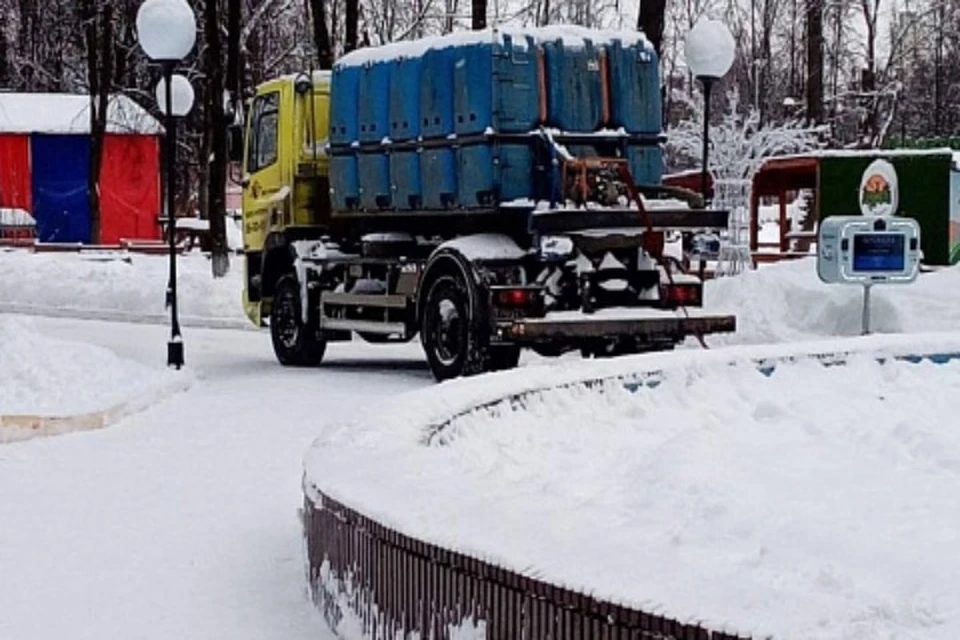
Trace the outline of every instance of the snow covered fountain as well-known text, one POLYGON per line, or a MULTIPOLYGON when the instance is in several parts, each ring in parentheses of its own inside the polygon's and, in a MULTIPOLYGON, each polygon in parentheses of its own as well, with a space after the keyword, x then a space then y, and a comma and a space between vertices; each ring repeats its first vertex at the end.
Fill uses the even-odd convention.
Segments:
POLYGON ((960 556, 956 553, 956 531, 960 529, 960 436, 951 425, 960 381, 960 335, 912 334, 815 343, 679 352, 533 368, 446 383, 354 424, 329 425, 306 454, 304 527, 311 594, 329 623, 343 638, 746 638, 959 637, 960 556))

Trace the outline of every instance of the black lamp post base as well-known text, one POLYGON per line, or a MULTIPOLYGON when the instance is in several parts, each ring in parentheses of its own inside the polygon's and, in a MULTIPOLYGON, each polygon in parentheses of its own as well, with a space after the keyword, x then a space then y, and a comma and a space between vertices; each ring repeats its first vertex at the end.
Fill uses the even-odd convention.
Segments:
POLYGON ((183 342, 178 339, 168 341, 168 360, 167 365, 176 367, 179 370, 184 364, 184 351, 183 342))

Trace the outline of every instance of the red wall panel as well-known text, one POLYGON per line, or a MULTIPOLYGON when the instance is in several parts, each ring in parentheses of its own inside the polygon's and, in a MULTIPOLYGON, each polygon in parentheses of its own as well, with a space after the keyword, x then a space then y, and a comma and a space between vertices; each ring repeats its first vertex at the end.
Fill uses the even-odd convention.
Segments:
POLYGON ((160 239, 161 235, 157 220, 160 213, 160 191, 159 138, 151 136, 108 134, 105 139, 104 156, 101 178, 101 243, 112 244, 124 239, 160 239))
POLYGON ((30 161, 30 136, 24 135, 0 134, 0 207, 7 208, 19 208, 28 211, 32 211, 30 161))

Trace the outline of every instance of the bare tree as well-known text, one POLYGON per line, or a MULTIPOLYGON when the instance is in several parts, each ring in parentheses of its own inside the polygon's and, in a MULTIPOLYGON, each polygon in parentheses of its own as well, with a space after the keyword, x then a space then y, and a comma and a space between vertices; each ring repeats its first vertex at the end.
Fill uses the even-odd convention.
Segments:
POLYGON ((806 90, 806 114, 809 121, 815 123, 820 123, 824 122, 823 102, 823 0, 806 0, 807 77, 806 90))
POLYGON ((4 87, 8 85, 9 81, 9 73, 8 50, 7 33, 8 13, 0 8, 0 87, 4 87))
POLYGON ((317 54, 317 60, 321 69, 331 69, 334 61, 334 52, 333 43, 327 21, 326 0, 308 0, 312 17, 313 31, 313 36, 317 54))
POLYGON ((100 179, 103 163, 103 155, 113 75, 114 8, 111 0, 81 0, 79 6, 80 16, 85 33, 90 109, 90 165, 88 177, 88 194, 90 214, 91 241, 99 244, 101 236, 101 214, 100 179))
POLYGON ((471 28, 474 30, 481 30, 486 28, 487 24, 487 0, 471 0, 471 28))
POLYGON ((665 24, 666 0, 640 0, 637 25, 638 30, 643 31, 646 36, 651 42, 658 56, 661 56, 663 51, 663 39, 665 24))
POLYGON ((218 0, 204 0, 204 32, 205 48, 204 65, 206 81, 205 94, 205 133, 209 138, 209 159, 206 163, 207 173, 207 214, 209 219, 213 277, 217 278, 226 275, 229 269, 229 249, 226 236, 226 212, 225 193, 227 169, 226 120, 224 114, 224 80, 223 55, 221 43, 221 14, 218 0))

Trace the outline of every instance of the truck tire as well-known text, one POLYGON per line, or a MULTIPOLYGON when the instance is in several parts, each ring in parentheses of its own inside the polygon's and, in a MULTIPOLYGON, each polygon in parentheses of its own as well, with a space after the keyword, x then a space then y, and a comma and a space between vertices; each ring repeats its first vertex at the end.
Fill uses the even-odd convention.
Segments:
POLYGON ((281 277, 276 284, 270 319, 270 328, 273 348, 278 361, 285 366, 298 366, 302 367, 317 366, 321 363, 325 352, 326 342, 315 318, 311 318, 305 325, 302 319, 302 308, 300 287, 296 278, 292 273, 281 277))
POLYGON ((459 275, 445 274, 432 281, 427 292, 421 323, 421 340, 430 367, 437 381, 483 373, 488 364, 489 350, 476 329, 475 319, 471 318, 468 286, 459 275))

